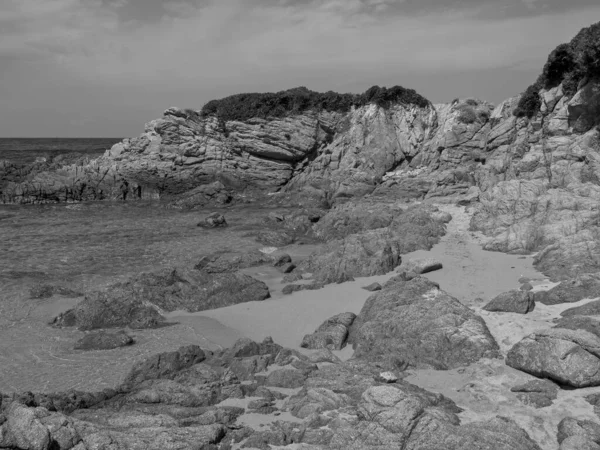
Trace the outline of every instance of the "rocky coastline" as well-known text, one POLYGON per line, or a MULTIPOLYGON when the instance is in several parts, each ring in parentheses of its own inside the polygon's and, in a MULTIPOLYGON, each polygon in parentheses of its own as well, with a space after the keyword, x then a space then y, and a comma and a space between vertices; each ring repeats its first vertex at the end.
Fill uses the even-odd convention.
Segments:
MULTIPOLYGON (((78 291, 57 282, 35 286, 31 299, 74 298, 78 300, 47 321, 50 328, 86 332, 73 348, 82 352, 117 351, 136 344, 133 332, 171 327, 176 319, 224 308, 257 308, 275 296, 295 298, 350 283, 362 283, 364 300, 359 310, 341 309, 291 346, 282 346, 265 331, 263 339, 240 338, 227 348, 208 348, 193 344, 138 359, 118 385, 100 391, 12 392, 0 393, 0 448, 24 450, 216 449, 436 449, 477 450, 600 449, 600 119, 600 72, 589 71, 573 86, 572 75, 553 73, 554 52, 536 85, 538 106, 524 110, 530 91, 494 106, 476 99, 458 99, 449 104, 434 105, 416 93, 403 88, 372 88, 360 96, 314 93, 304 88, 259 96, 259 101, 285 101, 290 109, 236 111, 236 105, 255 98, 242 95, 208 103, 201 111, 167 108, 163 117, 148 123, 141 137, 123 140, 96 160, 69 158, 24 168, 4 162, 0 165, 1 201, 10 204, 155 199, 161 207, 176 210, 220 209, 197 224, 208 239, 230 226, 225 207, 267 206, 260 229, 251 232, 256 249, 225 248, 205 254, 193 265, 174 265, 122 278, 101 288, 78 291), (460 297, 434 278, 451 270, 432 251, 446 239, 532 260, 540 278, 521 277, 519 288, 512 286, 488 299, 460 297), (298 259, 290 250, 294 244, 313 246, 306 256, 298 259), (260 269, 271 274, 283 288, 276 293, 260 269), (432 250, 426 259, 413 255, 432 250)), ((580 52, 582 39, 600 33, 600 23, 586 29, 569 45, 580 52)))

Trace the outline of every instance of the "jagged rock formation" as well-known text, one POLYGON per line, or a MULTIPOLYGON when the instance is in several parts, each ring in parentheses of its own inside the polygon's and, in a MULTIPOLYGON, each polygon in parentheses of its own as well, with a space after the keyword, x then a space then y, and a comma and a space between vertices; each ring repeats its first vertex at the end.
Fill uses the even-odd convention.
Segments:
POLYGON ((249 301, 259 301, 270 297, 269 289, 264 283, 241 273, 210 274, 199 270, 165 269, 152 273, 142 273, 125 282, 114 284, 103 290, 88 293, 83 300, 73 308, 55 318, 52 325, 62 327, 77 327, 82 330, 122 327, 139 328, 151 328, 159 326, 164 322, 162 311, 186 310, 192 312, 216 308, 249 301))
MULTIPOLYGON (((377 381, 380 369, 360 359, 342 363, 335 360, 319 369, 304 356, 292 350, 283 348, 268 338, 261 343, 241 339, 232 348, 212 354, 195 346, 182 347, 178 351, 160 354, 135 364, 130 373, 119 387, 95 393, 71 392, 51 394, 26 394, 10 397, 0 395, 0 448, 82 450, 117 448, 137 449, 232 448, 232 444, 241 444, 242 448, 269 448, 277 445, 285 448, 336 449, 378 449, 385 448, 471 450, 490 448, 501 450, 540 450, 539 446, 513 420, 497 417, 484 421, 462 424, 457 414, 462 410, 444 395, 432 393, 400 380, 390 384, 377 381), (295 420, 267 420, 268 427, 255 428, 236 421, 246 411, 267 415, 280 414, 281 410, 289 412, 295 420), (296 392, 283 394, 269 387, 293 380, 296 392), (224 406, 221 402, 234 398, 240 406, 224 406)), ((563 427, 561 437, 580 433, 575 426, 563 427)), ((581 423, 585 431, 591 427, 581 423)))

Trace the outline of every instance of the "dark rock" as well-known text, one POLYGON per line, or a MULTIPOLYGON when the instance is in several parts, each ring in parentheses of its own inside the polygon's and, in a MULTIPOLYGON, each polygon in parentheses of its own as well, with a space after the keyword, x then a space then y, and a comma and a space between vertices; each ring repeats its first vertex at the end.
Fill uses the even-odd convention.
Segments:
POLYGON ((558 328, 554 328, 536 332, 526 337, 511 348, 506 357, 506 364, 514 368, 542 378, 548 378, 561 384, 569 385, 577 388, 600 385, 600 338, 584 330, 573 330, 558 328))
POLYGON ((33 299, 38 299, 47 298, 51 297, 55 295, 60 295, 65 297, 74 298, 82 296, 83 294, 66 287, 62 286, 58 286, 46 284, 39 284, 31 288, 30 293, 30 297, 33 299))
POLYGON ((299 281, 303 279, 302 274, 298 272, 293 272, 288 274, 287 274, 282 278, 282 282, 285 283, 294 283, 295 281, 299 281))
POLYGON ((580 306, 564 310, 560 315, 564 317, 579 316, 595 316, 600 315, 600 300, 595 300, 580 306))
POLYGON ((282 294, 287 295, 292 294, 292 293, 304 290, 315 290, 323 288, 324 285, 319 283, 311 283, 309 284, 294 284, 286 285, 282 290, 282 294))
POLYGON ((515 392, 518 398, 525 404, 540 408, 550 406, 557 397, 559 388, 556 384, 548 380, 533 380, 524 384, 515 386, 511 388, 511 392, 515 392))
POLYGON ((293 244, 296 240, 296 236, 292 232, 288 231, 275 231, 271 230, 269 231, 265 231, 259 232, 256 236, 256 241, 264 245, 279 247, 282 247, 293 244))
POLYGON ((195 269, 204 271, 208 273, 217 273, 234 272, 242 269, 264 265, 272 265, 276 267, 291 262, 291 258, 288 254, 279 252, 269 253, 264 253, 258 250, 254 250, 246 253, 217 253, 205 256, 196 264, 195 269))
POLYGON ((302 348, 319 349, 328 348, 334 350, 340 350, 345 347, 349 329, 356 317, 355 313, 347 312, 332 317, 319 326, 315 332, 304 336, 301 345, 302 348))
POLYGON ((531 292, 513 290, 500 294, 483 307, 484 310, 495 312, 511 312, 523 314, 526 314, 534 310, 535 306, 534 297, 531 292))
POLYGON ((331 350, 327 348, 323 348, 309 355, 309 361, 314 364, 326 362, 328 363, 332 363, 336 364, 341 362, 340 358, 333 354, 331 350))
POLYGON ((564 281, 552 288, 546 291, 540 291, 535 293, 535 300, 547 305, 552 305, 556 304, 577 302, 586 298, 593 298, 600 297, 600 274, 581 274, 576 278, 564 281))
POLYGON ((291 272, 296 268, 295 264, 291 263, 287 263, 287 264, 280 265, 278 268, 281 273, 287 274, 291 272))
POLYGON ((177 351, 161 353, 139 362, 134 365, 127 376, 124 381, 123 386, 129 386, 141 383, 146 380, 167 379, 172 379, 180 370, 188 368, 205 360, 206 356, 204 352, 200 347, 193 345, 180 347, 177 351))
POLYGON ((80 350, 107 350, 132 345, 134 342, 133 338, 128 335, 124 332, 111 333, 111 332, 100 331, 98 332, 92 332, 87 334, 75 344, 74 348, 80 350))
MULTIPOLYGON (((528 283, 525 283, 520 286, 520 290, 525 291, 529 291, 533 290, 533 286, 531 283, 527 282, 528 283)), ((534 298, 535 300, 535 297, 534 298)))
POLYGON ((249 301, 259 301, 270 297, 268 289, 264 283, 239 273, 209 274, 199 271, 187 271, 176 269, 167 269, 151 273, 144 273, 134 277, 128 281, 110 286, 103 291, 91 292, 73 309, 57 317, 52 324, 56 326, 76 326, 83 330, 117 327, 146 328, 158 326, 163 320, 157 308, 165 311, 184 310, 192 312, 216 308, 249 301))
POLYGON ((370 296, 366 302, 351 328, 349 341, 355 348, 354 358, 383 359, 392 355, 400 355, 404 361, 414 367, 423 368, 450 369, 474 362, 483 357, 499 357, 499 350, 483 319, 457 300, 438 288, 438 285, 420 276, 408 282, 387 283, 383 290, 370 296))
POLYGON ((305 371, 294 369, 278 369, 269 374, 265 382, 265 386, 271 387, 290 388, 297 388, 302 386, 308 375, 305 371))
POLYGON ((382 289, 382 287, 379 283, 375 282, 371 284, 366 286, 363 286, 362 289, 364 289, 370 292, 378 291, 382 289))
POLYGON ((206 217, 202 222, 198 223, 198 227, 208 228, 227 227, 228 223, 223 215, 215 212, 206 217))

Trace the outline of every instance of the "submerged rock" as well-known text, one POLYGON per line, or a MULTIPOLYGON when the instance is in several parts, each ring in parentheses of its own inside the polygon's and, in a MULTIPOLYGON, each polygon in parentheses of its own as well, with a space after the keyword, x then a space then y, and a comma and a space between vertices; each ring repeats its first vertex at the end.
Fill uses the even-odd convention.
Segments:
POLYGON ((238 270, 253 267, 264 265, 269 265, 279 267, 291 263, 292 259, 288 254, 276 250, 270 253, 263 252, 259 250, 254 250, 242 253, 236 252, 221 252, 215 253, 202 257, 200 261, 195 265, 195 269, 204 271, 210 273, 217 273, 234 272, 238 270))
POLYGON ((210 228, 227 227, 228 223, 223 215, 219 213, 212 213, 203 220, 202 222, 198 223, 198 227, 210 228))
POLYGON ((119 327, 144 328, 159 326, 163 320, 160 311, 184 310, 194 312, 226 306, 249 301, 259 301, 270 297, 268 288, 264 283, 249 276, 238 273, 210 274, 199 271, 189 271, 178 269, 166 269, 151 273, 145 273, 132 277, 129 281, 115 284, 102 291, 88 293, 83 301, 74 308, 60 315, 54 320, 53 325, 61 327, 75 326, 82 330, 119 327))
POLYGON ((132 345, 134 342, 133 338, 122 331, 115 333, 101 331, 97 332, 92 332, 87 334, 76 343, 74 347, 77 350, 107 350, 132 345))

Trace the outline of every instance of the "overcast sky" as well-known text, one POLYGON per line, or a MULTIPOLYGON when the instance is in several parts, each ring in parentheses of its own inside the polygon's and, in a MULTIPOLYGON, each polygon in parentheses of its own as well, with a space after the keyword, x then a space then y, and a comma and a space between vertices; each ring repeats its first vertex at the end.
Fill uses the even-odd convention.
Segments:
POLYGON ((435 103, 447 102, 456 97, 478 97, 496 103, 525 89, 538 75, 550 51, 560 43, 569 41, 581 28, 600 20, 599 0, 0 0, 0 137, 30 136, 34 137, 77 136, 117 137, 136 136, 143 131, 143 123, 160 116, 169 105, 199 109, 207 100, 241 92, 275 91, 302 85, 317 91, 362 92, 374 84, 383 86, 400 85, 414 89, 435 103))

